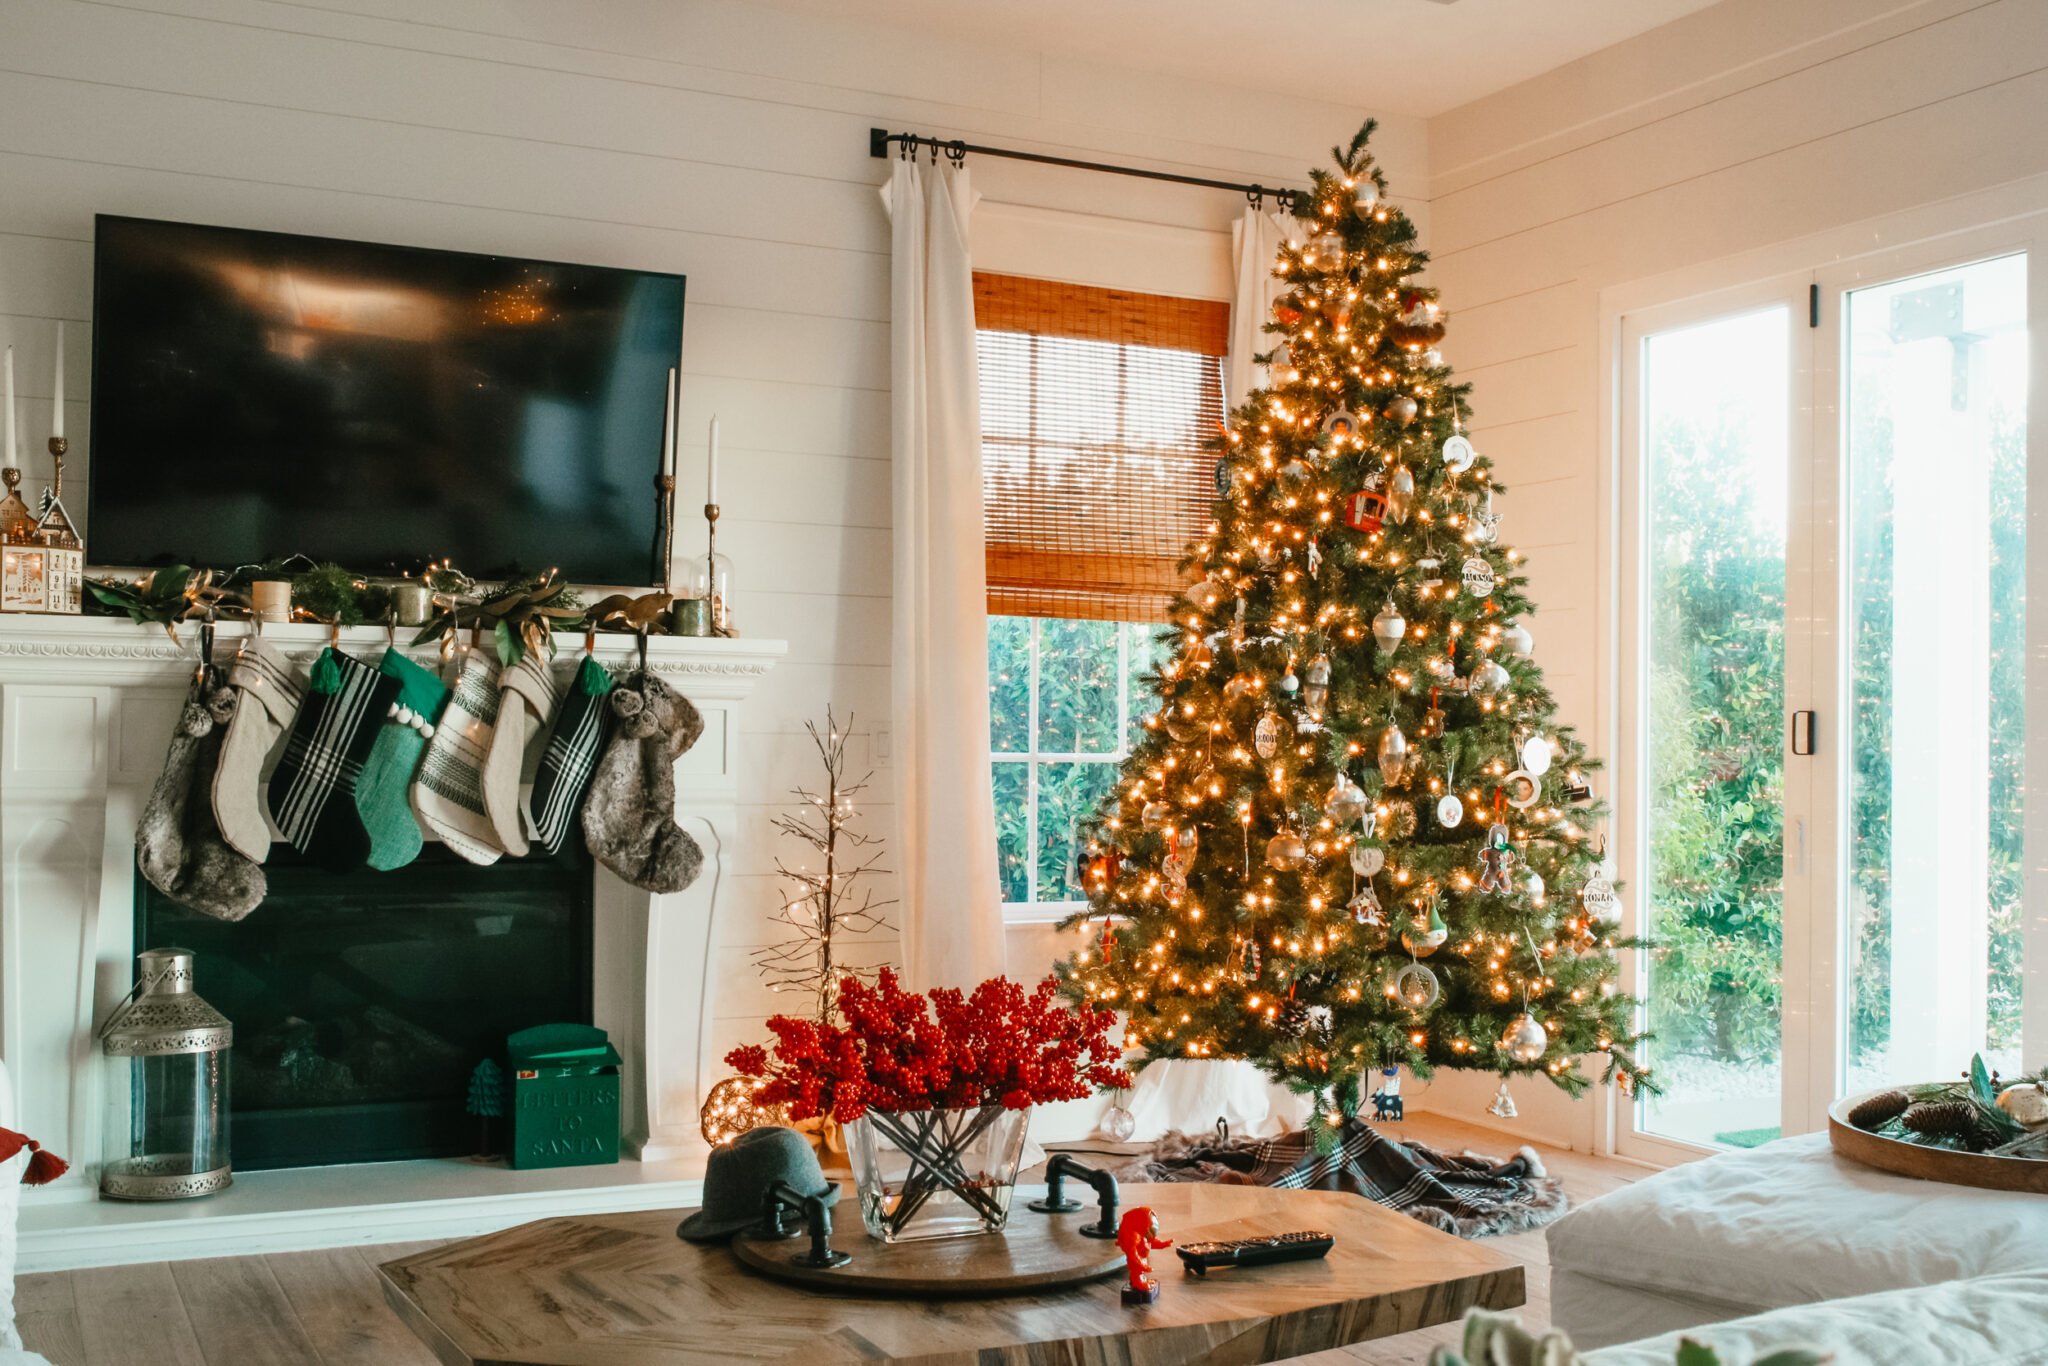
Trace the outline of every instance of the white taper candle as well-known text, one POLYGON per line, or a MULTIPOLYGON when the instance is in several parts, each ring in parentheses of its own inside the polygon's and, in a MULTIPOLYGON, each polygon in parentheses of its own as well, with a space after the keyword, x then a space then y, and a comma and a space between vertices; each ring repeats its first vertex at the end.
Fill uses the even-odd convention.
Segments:
POLYGON ((65 377, 65 323, 60 320, 58 324, 54 368, 54 389, 51 434, 52 438, 62 438, 64 433, 65 377))
POLYGON ((710 420, 708 442, 706 501, 707 505, 718 505, 717 479, 719 444, 719 420, 715 414, 710 420))
POLYGON ((15 404, 14 350, 11 345, 6 348, 4 363, 5 425, 4 457, 6 467, 17 468, 15 404))
POLYGON ((677 370, 673 366, 668 370, 666 403, 664 413, 664 430, 661 472, 666 476, 673 476, 675 467, 676 425, 679 418, 677 407, 677 370))

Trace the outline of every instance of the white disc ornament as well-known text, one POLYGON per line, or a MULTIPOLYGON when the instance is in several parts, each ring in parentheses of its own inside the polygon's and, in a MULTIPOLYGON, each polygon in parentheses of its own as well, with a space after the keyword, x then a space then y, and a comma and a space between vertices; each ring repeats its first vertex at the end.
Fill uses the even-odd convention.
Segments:
POLYGON ((1509 1024, 1500 1041, 1501 1048, 1515 1062, 1526 1065, 1540 1061, 1547 1050, 1549 1041, 1547 1031, 1540 1021, 1525 1011, 1509 1024))
POLYGON ((1354 844, 1349 851, 1349 860, 1352 871, 1359 877, 1370 878, 1384 869, 1386 862, 1384 848, 1374 845, 1354 844))
POLYGON ((1541 735, 1531 735, 1523 741, 1520 750, 1521 767, 1533 776, 1541 777, 1549 771, 1552 761, 1552 748, 1548 739, 1541 735))
POLYGON ((1381 653, 1389 653, 1399 646, 1406 634, 1407 624, 1404 618, 1397 612, 1389 598, 1372 621, 1372 633, 1381 653))
POLYGON ((1434 972, 1423 964, 1412 962, 1399 969, 1394 981, 1396 997, 1411 1011, 1418 1013, 1434 1005, 1440 996, 1441 986, 1434 972))
POLYGON ((1448 471, 1454 474, 1461 473, 1470 468, 1476 459, 1477 452, 1469 439, 1462 435, 1453 435, 1444 442, 1442 449, 1442 459, 1448 471))
POLYGON ((1283 720, 1277 712, 1268 710, 1261 716, 1254 729, 1254 748, 1261 758, 1271 759, 1276 754, 1282 737, 1283 720))
POLYGON ((1597 919, 1609 923, 1617 922, 1621 915, 1621 901, 1605 869, 1596 869, 1589 877, 1581 892, 1581 901, 1586 911, 1597 919))
POLYGON ((1464 820, 1464 809, 1461 801, 1455 794, 1446 793, 1439 800, 1435 809, 1438 823, 1447 829, 1456 828, 1464 820))
POLYGON ((1518 622, 1506 628, 1502 633, 1502 639, 1507 648, 1518 657, 1529 658, 1533 651, 1533 637, 1527 628, 1518 622))
POLYGON ((1268 841, 1266 848, 1266 860, 1269 866, 1278 871, 1291 871, 1302 867, 1308 860, 1308 853, 1305 843, 1299 834, 1291 830, 1283 830, 1268 841))
POLYGON ((1461 570, 1461 583, 1465 592, 1471 596, 1483 598, 1491 595, 1496 587, 1496 576, 1490 564, 1483 557, 1473 556, 1464 561, 1461 570))

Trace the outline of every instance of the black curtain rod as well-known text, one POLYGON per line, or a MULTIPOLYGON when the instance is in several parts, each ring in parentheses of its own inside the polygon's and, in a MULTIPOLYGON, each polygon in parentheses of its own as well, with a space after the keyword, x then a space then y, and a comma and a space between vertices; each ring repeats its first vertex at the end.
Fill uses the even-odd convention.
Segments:
POLYGON ((1292 211, 1297 201, 1305 199, 1307 192, 1094 162, 1030 152, 986 146, 913 133, 892 133, 882 128, 870 128, 870 156, 876 158, 888 157, 890 143, 899 144, 899 155, 914 156, 919 149, 929 149, 935 158, 942 153, 955 164, 963 163, 967 155, 973 154, 1243 193, 1255 206, 1270 196, 1284 209, 1292 211))

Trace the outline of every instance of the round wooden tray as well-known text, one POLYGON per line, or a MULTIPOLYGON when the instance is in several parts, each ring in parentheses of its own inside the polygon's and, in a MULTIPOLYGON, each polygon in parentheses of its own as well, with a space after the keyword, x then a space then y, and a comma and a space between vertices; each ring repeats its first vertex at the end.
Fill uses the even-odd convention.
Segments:
POLYGON ((2048 1160, 1987 1154, 1974 1154, 1923 1146, 1861 1130, 1848 1122, 1848 1112, 1869 1096, 1891 1087, 1839 1099, 1829 1109, 1829 1137, 1835 1153, 1878 1169, 1913 1178, 2003 1191, 2048 1194, 2048 1160))
POLYGON ((1077 1230, 1096 1217, 1093 1207, 1079 1214, 1050 1216, 1024 1209, 1020 1199, 1003 1232, 892 1244, 869 1238, 851 1201, 834 1211, 833 1248, 850 1254, 852 1261, 834 1269, 793 1265, 792 1258, 809 1248, 808 1236, 801 1233, 780 1241, 742 1234, 731 1241, 732 1252, 741 1262, 772 1277, 841 1293, 853 1292, 897 1296, 993 1296, 1039 1290, 1099 1279, 1122 1270, 1126 1261, 1114 1242, 1083 1237, 1077 1230))

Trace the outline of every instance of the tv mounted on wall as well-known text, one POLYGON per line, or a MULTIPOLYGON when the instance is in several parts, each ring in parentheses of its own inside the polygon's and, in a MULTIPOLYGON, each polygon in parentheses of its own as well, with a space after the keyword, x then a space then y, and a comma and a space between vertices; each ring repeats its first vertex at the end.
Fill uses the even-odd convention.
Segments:
POLYGON ((659 581, 655 501, 671 368, 679 364, 685 280, 675 275, 100 215, 97 222, 88 539, 95 564, 183 563, 228 568, 299 554, 369 572, 409 570, 445 557, 478 578, 557 567, 573 582, 631 587, 659 581))

